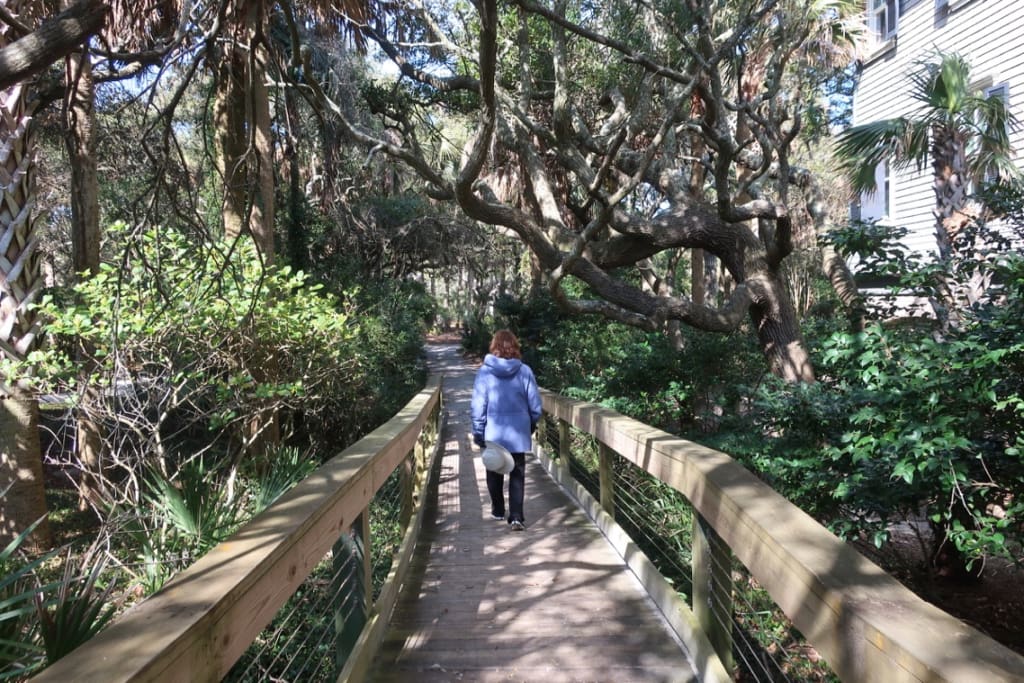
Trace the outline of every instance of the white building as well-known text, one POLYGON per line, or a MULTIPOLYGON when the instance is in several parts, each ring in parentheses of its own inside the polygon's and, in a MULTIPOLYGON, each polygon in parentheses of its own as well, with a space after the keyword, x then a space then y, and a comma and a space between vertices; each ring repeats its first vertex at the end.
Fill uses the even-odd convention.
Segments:
MULTIPOLYGON (((1024 0, 865 0, 871 44, 854 97, 853 125, 914 113, 921 104, 910 95, 911 77, 922 61, 936 62, 938 51, 960 54, 968 60, 978 93, 998 93, 1005 97, 1013 114, 1024 124, 1024 0)), ((876 170, 877 192, 861 197, 860 217, 910 229, 906 245, 915 252, 936 252, 934 209, 935 197, 931 184, 931 166, 927 164, 919 170, 913 165, 893 170, 882 164, 876 170)), ((1017 165, 1024 170, 1024 130, 1024 126, 1010 134, 1017 165)))

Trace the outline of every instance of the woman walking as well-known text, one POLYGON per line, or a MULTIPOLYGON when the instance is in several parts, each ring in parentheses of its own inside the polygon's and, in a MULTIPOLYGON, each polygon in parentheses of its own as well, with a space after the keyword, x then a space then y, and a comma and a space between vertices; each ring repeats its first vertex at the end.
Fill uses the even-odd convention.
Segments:
MULTIPOLYGON (((494 334, 484 361, 476 376, 471 405, 473 441, 483 449, 487 440, 499 444, 511 452, 515 466, 509 475, 508 522, 513 531, 524 531, 525 455, 532 450, 532 434, 542 414, 542 405, 535 377, 531 368, 522 362, 520 344, 515 335, 510 330, 500 330, 494 334)), ((488 491, 491 499, 491 517, 498 520, 507 519, 504 494, 504 475, 488 470, 486 474, 488 491)))

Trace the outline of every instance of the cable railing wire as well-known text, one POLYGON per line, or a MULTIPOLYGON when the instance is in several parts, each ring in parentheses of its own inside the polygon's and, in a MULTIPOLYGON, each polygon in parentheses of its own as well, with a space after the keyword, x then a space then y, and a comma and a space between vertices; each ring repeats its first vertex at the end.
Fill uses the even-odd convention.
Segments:
MULTIPOLYGON (((320 681, 335 680, 364 623, 366 607, 363 573, 362 544, 356 533, 349 531, 338 541, 225 677, 225 681, 320 681)), ((400 522, 402 499, 401 474, 396 470, 379 490, 369 509, 369 525, 371 536, 371 594, 374 600, 378 597, 389 572, 403 533, 400 522)))
MULTIPOLYGON (((711 612, 714 619, 732 635, 733 651, 737 680, 742 682, 827 681, 838 680, 819 657, 810 656, 813 652, 788 619, 757 584, 743 565, 732 556, 728 566, 722 565, 717 552, 710 554, 712 582, 717 577, 729 577, 732 586, 723 586, 720 582, 713 585, 711 612), (725 603, 720 596, 731 593, 732 604, 725 603)), ((614 518, 645 553, 663 576, 691 603, 693 599, 692 574, 692 508, 684 496, 626 460, 616 457, 613 469, 615 479, 614 518)), ((594 437, 573 427, 569 429, 568 468, 571 475, 595 498, 600 498, 598 445, 594 437)), ((563 453, 557 420, 546 414, 544 446, 550 454, 563 453)), ((712 542, 721 542, 712 533, 712 542)))

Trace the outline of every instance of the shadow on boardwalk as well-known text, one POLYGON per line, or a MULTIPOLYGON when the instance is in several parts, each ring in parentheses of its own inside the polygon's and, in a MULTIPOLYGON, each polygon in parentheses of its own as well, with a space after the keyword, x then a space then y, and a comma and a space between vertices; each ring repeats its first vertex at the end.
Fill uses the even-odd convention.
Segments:
POLYGON ((491 520, 483 467, 470 438, 469 404, 476 368, 459 357, 455 344, 428 345, 431 370, 445 373, 444 391, 446 415, 437 491, 427 498, 427 516, 407 583, 403 588, 385 642, 370 679, 377 681, 616 681, 693 681, 690 663, 638 581, 588 518, 533 458, 528 458, 525 508, 527 532, 512 533, 504 522, 491 520))

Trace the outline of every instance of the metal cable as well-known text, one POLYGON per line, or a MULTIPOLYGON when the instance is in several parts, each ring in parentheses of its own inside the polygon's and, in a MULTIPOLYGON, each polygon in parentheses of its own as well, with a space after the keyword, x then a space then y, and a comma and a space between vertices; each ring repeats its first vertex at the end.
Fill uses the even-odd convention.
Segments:
MULTIPOLYGON (((333 681, 344 664, 345 652, 339 641, 346 624, 353 624, 357 636, 365 617, 365 607, 360 597, 365 594, 362 578, 363 566, 360 554, 347 555, 343 562, 336 562, 337 545, 323 559, 225 677, 224 681, 333 681)), ((402 483, 400 473, 395 471, 377 493, 369 509, 369 525, 371 532, 371 570, 372 594, 375 600, 382 589, 403 534, 400 522, 402 501, 402 483)))
MULTIPOLYGON (((807 655, 813 651, 765 591, 758 586, 745 567, 734 558, 725 566, 711 553, 712 600, 711 615, 732 634, 738 681, 838 681, 822 660, 807 655), (728 592, 717 577, 730 577, 732 604, 722 601, 722 594, 728 592)), ((614 517, 677 590, 692 602, 692 509, 683 495, 622 458, 616 458, 613 469, 615 478, 614 517)), ((591 436, 572 427, 569 432, 571 456, 566 464, 573 477, 596 499, 600 496, 597 441, 591 436)), ((554 455, 560 452, 557 422, 549 418, 545 431, 545 444, 554 455)), ((712 534, 713 542, 721 542, 712 534)))

